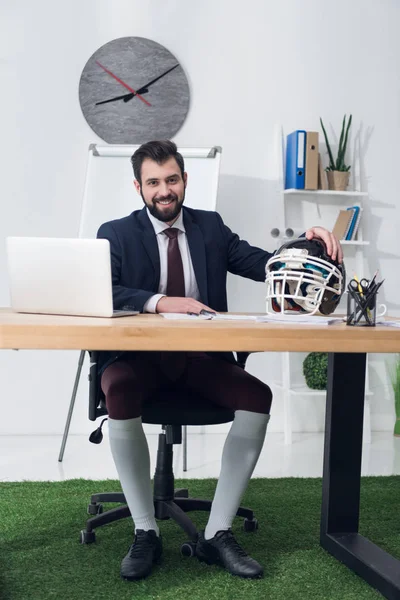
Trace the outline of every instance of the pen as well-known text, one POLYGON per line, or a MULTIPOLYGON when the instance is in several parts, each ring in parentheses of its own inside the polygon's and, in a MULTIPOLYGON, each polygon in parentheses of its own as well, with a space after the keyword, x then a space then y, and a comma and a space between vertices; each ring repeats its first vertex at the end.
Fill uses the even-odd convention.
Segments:
POLYGON ((382 280, 382 281, 369 287, 369 289, 366 298, 366 302, 372 296, 376 296, 377 293, 382 284, 383 284, 384 280, 382 280))
MULTIPOLYGON (((377 284, 374 284, 370 290, 371 285, 364 301, 364 304, 366 308, 369 322, 372 324, 371 319, 372 317, 371 312, 375 307, 377 292, 383 283, 385 281, 383 280, 377 284)), ((355 322, 355 325, 359 321, 363 313, 361 313, 355 322)))
POLYGON ((363 296, 363 292, 362 287, 358 278, 357 275, 354 275, 354 280, 357 282, 358 286, 358 290, 361 296, 363 296))
POLYGON ((376 283, 372 291, 372 293, 376 298, 376 295, 379 289, 383 283, 384 282, 384 278, 382 281, 377 284, 376 283))
POLYGON ((374 283, 376 278, 379 271, 379 269, 377 270, 376 271, 369 285, 369 288, 371 288, 371 287, 374 283))
POLYGON ((208 311, 204 309, 203 308, 200 312, 200 313, 191 312, 187 312, 186 314, 192 316, 207 316, 211 317, 216 316, 217 313, 212 311, 208 311))

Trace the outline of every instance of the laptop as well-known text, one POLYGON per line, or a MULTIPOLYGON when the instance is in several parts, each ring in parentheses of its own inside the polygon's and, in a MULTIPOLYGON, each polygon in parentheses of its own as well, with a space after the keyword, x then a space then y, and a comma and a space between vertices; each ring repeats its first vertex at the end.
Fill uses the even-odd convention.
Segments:
POLYGON ((19 237, 7 237, 6 243, 11 304, 13 311, 24 313, 103 317, 118 317, 139 314, 131 307, 126 308, 130 310, 113 310, 111 265, 109 240, 100 239, 19 237))

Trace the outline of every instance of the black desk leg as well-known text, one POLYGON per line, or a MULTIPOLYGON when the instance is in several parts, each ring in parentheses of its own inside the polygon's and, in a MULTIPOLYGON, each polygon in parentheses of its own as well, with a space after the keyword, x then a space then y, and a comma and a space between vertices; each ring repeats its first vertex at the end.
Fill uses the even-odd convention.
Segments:
POLYGON ((322 506, 320 539, 322 547, 351 569, 390 600, 400 600, 400 562, 358 533, 362 444, 366 357, 365 353, 337 353, 328 355, 328 381, 326 415, 322 506))

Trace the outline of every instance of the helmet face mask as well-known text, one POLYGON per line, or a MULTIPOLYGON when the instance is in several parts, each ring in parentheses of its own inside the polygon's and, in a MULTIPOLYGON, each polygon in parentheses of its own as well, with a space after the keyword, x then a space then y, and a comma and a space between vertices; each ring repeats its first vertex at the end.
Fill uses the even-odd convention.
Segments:
POLYGON ((328 255, 323 240, 299 238, 283 245, 269 261, 266 266, 266 283, 267 287, 266 306, 266 314, 273 314, 278 312, 282 314, 329 315, 337 308, 345 286, 345 272, 344 265, 332 260, 328 255))

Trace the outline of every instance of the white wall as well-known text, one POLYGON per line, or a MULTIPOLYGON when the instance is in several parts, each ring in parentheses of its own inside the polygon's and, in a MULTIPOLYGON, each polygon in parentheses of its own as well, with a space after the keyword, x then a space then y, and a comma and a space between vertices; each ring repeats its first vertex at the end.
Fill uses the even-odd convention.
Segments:
MULTIPOLYGON (((78 103, 78 84, 82 68, 93 52, 107 41, 124 36, 142 36, 156 40, 172 51, 183 65, 191 86, 191 105, 187 120, 175 139, 179 146, 221 145, 223 149, 218 209, 229 226, 254 244, 271 249, 275 247, 269 233, 280 215, 273 141, 275 124, 281 123, 286 133, 298 128, 319 129, 319 115, 337 131, 344 113, 353 113, 353 139, 358 131, 363 145, 365 179, 370 195, 365 213, 365 237, 374 241, 367 255, 371 271, 379 267, 385 280, 383 296, 394 315, 398 309, 396 273, 399 250, 397 241, 400 219, 398 204, 398 141, 400 134, 400 40, 398 34, 400 6, 397 0, 338 0, 334 3, 323 0, 251 0, 246 3, 230 0, 191 2, 184 0, 89 0, 83 1, 20 0, 1 4, 0 69, 1 90, 0 193, 0 306, 9 304, 4 242, 6 235, 77 236, 88 144, 100 141, 86 124, 78 103)), ((78 352, 2 351, 0 364, 1 408, 0 433, 61 433, 71 393, 78 352)), ((371 386, 375 394, 371 401, 373 429, 392 429, 394 411, 383 358, 372 355, 371 386)), ((229 280, 230 310, 263 311, 265 286, 236 278, 229 280)), ((294 428, 309 431, 323 429, 323 403, 306 397, 296 400, 294 428)), ((251 356, 248 369, 268 381, 279 368, 279 356, 274 354, 251 356)), ((83 377, 71 430, 76 433, 90 431, 94 426, 87 421, 86 381, 83 377)), ((282 430, 282 403, 277 391, 270 430, 282 430)))

